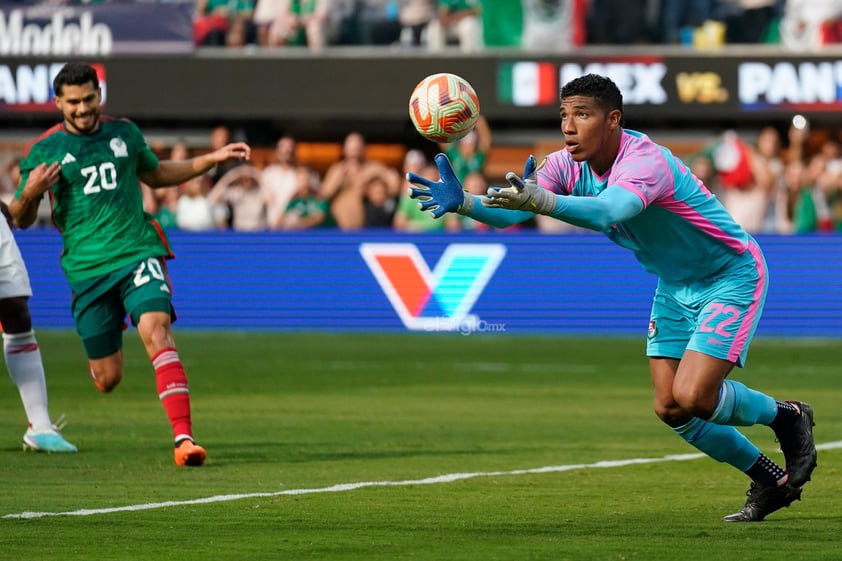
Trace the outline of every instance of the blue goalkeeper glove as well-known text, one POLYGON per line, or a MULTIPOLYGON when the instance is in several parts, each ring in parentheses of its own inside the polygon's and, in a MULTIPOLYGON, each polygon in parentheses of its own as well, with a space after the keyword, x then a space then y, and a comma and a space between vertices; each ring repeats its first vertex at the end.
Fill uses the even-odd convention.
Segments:
POLYGON ((407 179, 414 187, 410 188, 410 197, 421 201, 419 206, 422 211, 431 210, 431 214, 437 219, 448 212, 456 212, 460 214, 467 214, 473 207, 474 199, 470 194, 464 191, 453 170, 451 163, 445 154, 440 153, 435 156, 434 160, 439 170, 440 180, 433 181, 411 172, 407 173, 407 179))
POLYGON ((540 214, 550 214, 555 208, 555 195, 537 184, 537 168, 535 156, 530 155, 526 162, 522 179, 513 172, 508 172, 505 177, 510 186, 505 188, 497 187, 489 187, 486 194, 482 199, 482 203, 485 207, 528 211, 540 214))

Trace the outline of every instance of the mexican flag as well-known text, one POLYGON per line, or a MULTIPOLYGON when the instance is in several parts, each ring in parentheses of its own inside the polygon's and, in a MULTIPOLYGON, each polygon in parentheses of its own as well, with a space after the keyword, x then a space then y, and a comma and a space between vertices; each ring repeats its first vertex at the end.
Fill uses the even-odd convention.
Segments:
POLYGON ((522 59, 518 61, 500 63, 498 73, 498 93, 500 102, 520 106, 559 105, 559 69, 557 64, 530 60, 540 53, 563 52, 585 43, 585 20, 588 0, 497 0, 482 3, 483 34, 485 47, 512 48, 522 59))
POLYGON ((498 67, 498 95, 501 102, 519 106, 557 105, 559 101, 559 68, 557 64, 545 62, 522 62, 500 63, 498 67))
POLYGON ((515 47, 528 50, 563 51, 575 46, 582 46, 585 41, 585 22, 588 0, 496 0, 492 2, 482 2, 483 41, 486 47, 515 47))

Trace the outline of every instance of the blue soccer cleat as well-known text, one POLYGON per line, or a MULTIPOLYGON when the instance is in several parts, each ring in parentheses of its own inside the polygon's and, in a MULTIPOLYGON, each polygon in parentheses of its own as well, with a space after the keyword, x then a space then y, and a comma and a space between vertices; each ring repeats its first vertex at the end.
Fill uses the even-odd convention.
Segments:
POLYGON ((30 450, 39 452, 54 453, 76 453, 78 450, 76 446, 64 439, 58 431, 51 427, 45 430, 36 431, 30 427, 23 436, 23 448, 25 451, 30 450))

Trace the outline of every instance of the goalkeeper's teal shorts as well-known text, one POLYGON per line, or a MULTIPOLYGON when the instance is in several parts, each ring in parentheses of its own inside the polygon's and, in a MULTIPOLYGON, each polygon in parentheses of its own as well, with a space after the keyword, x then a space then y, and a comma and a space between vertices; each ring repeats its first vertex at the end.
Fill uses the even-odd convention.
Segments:
POLYGON ((767 290, 768 272, 762 253, 756 244, 751 243, 747 252, 736 258, 732 265, 713 276, 687 285, 673 284, 660 280, 657 288, 650 317, 647 346, 647 356, 680 359, 687 349, 729 361, 740 367, 744 366, 749 346, 764 308, 767 290))

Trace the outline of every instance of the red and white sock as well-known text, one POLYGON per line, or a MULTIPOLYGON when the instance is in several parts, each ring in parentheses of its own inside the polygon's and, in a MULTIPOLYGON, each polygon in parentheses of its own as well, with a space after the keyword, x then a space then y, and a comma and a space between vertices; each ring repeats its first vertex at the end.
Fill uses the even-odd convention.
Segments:
POLYGON ((20 395, 29 424, 37 430, 51 429, 52 425, 48 410, 48 403, 44 369, 40 350, 33 331, 16 334, 3 333, 3 347, 6 365, 11 378, 18 388, 20 395))
POLYGON ((172 426, 175 441, 177 442, 186 438, 193 440, 192 430, 188 381, 182 364, 175 348, 166 348, 153 357, 152 362, 155 370, 158 394, 172 426))

